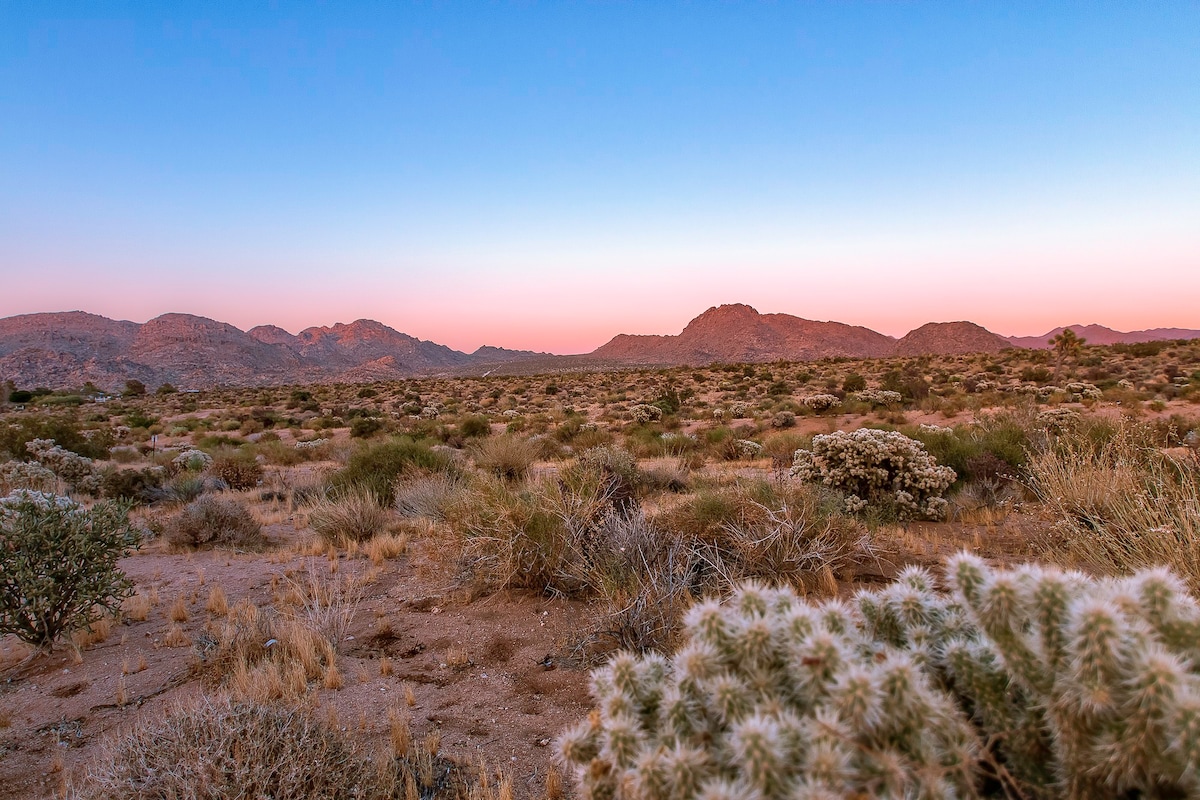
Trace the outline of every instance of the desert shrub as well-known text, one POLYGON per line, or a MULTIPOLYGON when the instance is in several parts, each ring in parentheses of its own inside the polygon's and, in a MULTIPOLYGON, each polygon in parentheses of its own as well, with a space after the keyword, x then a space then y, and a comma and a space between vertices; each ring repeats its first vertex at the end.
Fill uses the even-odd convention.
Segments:
POLYGON ((507 480, 518 480, 526 476, 539 457, 539 449, 536 443, 510 434, 487 439, 477 445, 474 450, 474 460, 477 467, 507 480))
POLYGON ((184 504, 189 503, 204 494, 208 487, 208 481, 201 475, 186 472, 169 479, 163 487, 162 495, 166 501, 184 504))
POLYGON ((391 505, 394 500, 394 485, 397 478, 408 472, 432 472, 449 470, 452 461, 446 455, 432 451, 428 444, 406 437, 396 437, 385 441, 364 445, 352 453, 345 467, 333 475, 330 487, 335 490, 344 490, 356 485, 369 489, 384 506, 391 505))
POLYGON ((245 505, 235 499, 204 495, 190 503, 167 524, 166 539, 174 548, 201 549, 215 547, 226 547, 244 550, 260 549, 265 542, 260 524, 245 505))
POLYGON ((105 428, 85 430, 74 417, 58 414, 19 415, 0 428, 0 453, 7 453, 15 457, 27 454, 26 444, 35 439, 51 440, 61 447, 86 458, 99 459, 105 458, 114 441, 111 431, 105 428))
POLYGON ((368 438, 383 430, 384 426, 383 420, 377 417, 359 416, 352 419, 350 425, 350 434, 352 438, 368 438))
POLYGON ((23 641, 40 648, 50 648, 63 635, 88 626, 106 614, 118 612, 122 601, 132 594, 132 583, 116 565, 137 543, 137 536, 129 525, 127 505, 101 501, 88 510, 66 497, 17 489, 0 500, 0 634, 14 634, 23 641))
POLYGON ((813 437, 811 450, 797 450, 792 475, 805 482, 815 482, 845 493, 847 510, 857 513, 872 503, 893 509, 902 517, 920 516, 937 519, 944 515, 947 505, 941 494, 957 479, 954 470, 937 464, 921 443, 898 432, 863 428, 852 432, 838 431, 813 437))
POLYGON ((586 450, 578 455, 575 462, 561 473, 561 479, 568 490, 580 492, 599 491, 618 513, 628 513, 637 507, 637 497, 642 477, 635 459, 628 451, 616 446, 604 446, 586 450))
POLYGON ((155 465, 139 469, 135 468, 123 469, 110 467, 101 471, 98 476, 100 493, 107 498, 128 500, 137 503, 150 503, 162 496, 160 490, 164 484, 165 470, 155 465))
POLYGON ((367 541, 383 530, 388 522, 388 514, 370 489, 362 486, 352 486, 329 497, 318 499, 309 509, 309 527, 332 544, 343 545, 349 541, 362 542, 367 541))
POLYGON ((349 798, 381 800, 392 795, 387 778, 346 735, 313 719, 305 710, 285 705, 239 702, 219 697, 203 699, 131 727, 108 744, 105 754, 91 765, 77 795, 83 800, 149 800, 153 798, 209 798, 258 797, 285 800, 349 798))
POLYGON ((686 459, 678 458, 660 458, 652 461, 639 469, 638 475, 639 486, 646 492, 663 492, 682 493, 690 490, 691 478, 691 471, 686 459))
POLYGON ((889 587, 815 605, 787 590, 745 585, 726 602, 706 601, 686 616, 683 645, 673 657, 619 655, 593 674, 592 690, 599 709, 559 737, 559 751, 588 796, 653 800, 728 797, 1189 797, 1200 791, 1200 739, 1195 732, 1200 675, 1195 656, 1200 627, 1200 607, 1177 580, 1164 571, 1148 571, 1124 580, 1101 580, 1032 566, 1010 571, 992 570, 971 555, 951 559, 946 578, 953 592, 938 593, 932 574, 910 567, 889 587))
POLYGON ((727 591, 744 580, 759 579, 814 591, 830 576, 837 574, 869 553, 869 540, 861 524, 840 512, 835 500, 817 487, 806 486, 782 491, 758 491, 760 499, 755 499, 754 492, 736 489, 733 510, 720 526, 707 533, 684 531, 677 534, 690 542, 702 563, 705 589, 727 591))
POLYGON ((1167 565, 1185 577, 1194 590, 1200 590, 1200 463, 1192 458, 1174 458, 1155 447, 1153 431, 1147 426, 1126 423, 1113 438, 1099 448, 1087 440, 1062 437, 1057 446, 1031 455, 1026 466, 1031 487, 1045 505, 1060 518, 1060 529, 1047 540, 1054 553, 1092 569, 1116 575, 1151 566, 1167 565))
POLYGON ((466 489, 465 482, 459 477, 444 472, 398 479, 394 489, 394 509, 404 518, 424 518, 436 520, 444 520, 450 507, 460 499, 461 495, 466 489))
POLYGON ((214 459, 208 470, 210 475, 222 481, 231 489, 238 491, 252 489, 258 485, 264 472, 252 454, 237 452, 237 453, 220 455, 214 459))
POLYGON ((461 436, 468 438, 484 437, 489 435, 491 430, 488 418, 480 415, 471 415, 463 418, 458 425, 458 431, 461 436))

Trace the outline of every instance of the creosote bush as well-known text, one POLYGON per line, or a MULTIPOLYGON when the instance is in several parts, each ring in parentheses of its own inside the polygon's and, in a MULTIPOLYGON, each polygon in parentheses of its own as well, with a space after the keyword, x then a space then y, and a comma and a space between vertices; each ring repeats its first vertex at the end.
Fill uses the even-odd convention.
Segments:
POLYGON ((26 643, 49 650, 61 636, 88 626, 107 614, 119 612, 122 601, 132 594, 132 583, 118 567, 116 562, 137 545, 137 536, 128 522, 128 505, 105 501, 87 509, 67 497, 18 489, 0 500, 0 634, 13 634, 26 643))
POLYGON ((957 479, 954 470, 938 464, 921 443, 898 432, 863 428, 850 432, 842 431, 814 436, 810 450, 796 450, 792 475, 805 482, 816 482, 845 493, 847 511, 856 512, 871 504, 894 508, 901 518, 913 517, 942 518, 947 505, 941 494, 957 479))
POLYGON ((214 547, 226 547, 249 550, 261 548, 265 542, 260 524, 246 507, 238 500, 210 495, 203 495, 190 503, 168 523, 166 538, 171 545, 178 548, 200 549, 214 547))
POLYGON ((1200 607, 1177 579, 1160 569, 1121 579, 1100 579, 1033 566, 997 571, 965 553, 951 560, 945 573, 951 592, 939 592, 932 574, 910 567, 892 586, 814 605, 787 590, 747 584, 724 603, 706 601, 687 613, 683 645, 673 657, 618 655, 592 676, 598 709, 559 738, 561 758, 574 771, 586 798, 707 798, 962 797, 1191 797, 1200 792, 1200 607))

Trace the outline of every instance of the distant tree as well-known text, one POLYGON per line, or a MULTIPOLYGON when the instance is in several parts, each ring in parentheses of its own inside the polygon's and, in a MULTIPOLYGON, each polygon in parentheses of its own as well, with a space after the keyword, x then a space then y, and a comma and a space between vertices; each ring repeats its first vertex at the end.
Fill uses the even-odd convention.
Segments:
POLYGON ((1066 328, 1060 333, 1052 337, 1049 342, 1056 355, 1055 377, 1056 381, 1060 374, 1065 358, 1069 356, 1073 358, 1077 356, 1082 347, 1086 343, 1086 339, 1078 336, 1072 329, 1066 328))
POLYGON ((141 381, 134 379, 130 379, 126 381, 125 387, 122 393, 124 397, 129 397, 142 396, 146 394, 146 387, 141 381))
POLYGON ((165 395, 177 393, 178 389, 169 382, 161 384, 157 389, 155 394, 159 395, 165 395))

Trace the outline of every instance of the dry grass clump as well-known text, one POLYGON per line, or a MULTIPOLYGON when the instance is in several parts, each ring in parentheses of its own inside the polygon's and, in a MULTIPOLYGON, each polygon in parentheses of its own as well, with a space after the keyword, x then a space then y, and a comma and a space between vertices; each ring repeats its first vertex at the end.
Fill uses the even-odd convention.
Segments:
POLYGON ((476 446, 474 454, 475 463, 478 468, 506 480, 513 481, 524 478, 538 458, 539 452, 536 444, 516 436, 504 435, 484 440, 476 446))
POLYGON ((1103 444, 1063 436, 1056 447, 1031 455, 1026 465, 1032 487, 1044 504, 1060 517, 1059 533, 1048 541, 1051 551, 1073 563, 1108 574, 1126 574, 1148 566, 1166 565, 1185 579, 1194 590, 1200 590, 1200 461, 1192 456, 1176 457, 1160 451, 1147 427, 1128 423, 1103 444))
POLYGON ((182 511, 167 523, 166 539, 173 547, 183 549, 201 549, 215 547, 226 547, 243 550, 261 549, 265 542, 260 523, 242 503, 234 499, 205 495, 188 504, 182 511))
POLYGON ((396 483, 394 490, 395 502, 394 507, 401 516, 407 518, 425 518, 435 520, 445 520, 448 508, 460 497, 465 488, 463 479, 443 472, 425 475, 419 474, 407 479, 402 479, 396 483))
POLYGON ((309 511, 309 526, 327 541, 336 545, 343 545, 349 542, 365 542, 384 529, 388 522, 388 514, 371 491, 363 486, 353 485, 333 496, 317 500, 309 511))
POLYGON ((215 698, 180 707, 161 718, 144 718, 110 743, 104 756, 93 762, 75 796, 83 800, 135 800, 156 798, 272 798, 276 800, 356 797, 368 799, 392 797, 391 782, 348 738, 320 723, 301 710, 278 704, 267 705, 215 698))

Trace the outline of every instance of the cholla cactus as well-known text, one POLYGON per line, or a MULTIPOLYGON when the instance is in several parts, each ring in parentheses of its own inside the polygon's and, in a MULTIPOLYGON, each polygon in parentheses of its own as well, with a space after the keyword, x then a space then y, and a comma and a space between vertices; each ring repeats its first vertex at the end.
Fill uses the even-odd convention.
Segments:
POLYGON ((32 439, 25 444, 26 448, 38 463, 50 470, 72 488, 90 490, 95 482, 92 460, 60 447, 53 439, 32 439))
POLYGON ((910 567, 888 588, 859 594, 854 600, 809 604, 789 591, 746 585, 723 604, 711 600, 694 607, 685 620, 685 642, 674 657, 619 655, 592 676, 598 710, 560 737, 560 752, 588 797, 652 800, 728 797, 961 797, 965 796, 1182 797, 1200 793, 1200 608, 1176 578, 1159 569, 1123 579, 1099 579, 1032 566, 1009 571, 992 570, 976 557, 961 554, 947 565, 948 593, 939 592, 932 574, 910 567))
POLYGON ((950 796, 970 794, 979 742, 976 732, 948 694, 931 681, 911 655, 896 648, 886 652, 865 638, 861 615, 843 602, 811 607, 788 590, 744 586, 724 605, 711 600, 693 608, 685 620, 686 643, 672 659, 619 655, 593 675, 593 692, 600 706, 588 720, 565 732, 559 743, 563 760, 574 769, 586 797, 640 798, 644 800, 737 797, 754 798, 880 796, 950 796))
POLYGON ((735 402, 730 405, 729 414, 730 418, 745 418, 751 415, 752 411, 751 404, 744 402, 735 402))
POLYGON ((13 490, 22 489, 40 492, 53 492, 58 484, 58 478, 53 471, 37 462, 8 461, 0 465, 0 491, 8 492, 13 490))
POLYGON ((869 389, 856 392, 855 397, 860 401, 874 405, 881 406, 890 406, 900 404, 903 400, 903 396, 898 392, 887 390, 880 390, 869 389))
POLYGON ((872 503, 894 505, 902 517, 921 516, 936 520, 944 515, 947 505, 941 494, 957 479, 952 468, 938 465, 922 443, 897 432, 863 428, 852 432, 839 431, 814 437, 811 450, 796 450, 792 475, 806 482, 818 482, 845 493, 847 510, 857 512, 872 503))
POLYGON ((841 404, 841 400, 837 396, 829 394, 816 394, 804 398, 803 402, 805 406, 819 413, 829 410, 841 404))
POLYGON ((763 452, 763 446, 759 443, 752 440, 744 439, 739 439, 734 441, 734 446, 740 457, 752 459, 757 457, 763 452))
POLYGON ((1054 408, 1038 413, 1035 422, 1035 427, 1053 433, 1059 434, 1072 431, 1079 423, 1081 419, 1079 414, 1074 410, 1066 408, 1054 408))
POLYGON ((1102 398, 1102 391, 1092 383, 1076 382, 1067 383, 1066 389, 1069 394, 1073 395, 1075 399, 1088 399, 1097 400, 1102 398))
POLYGON ((662 409, 657 406, 646 404, 638 404, 631 407, 629 411, 631 417, 636 423, 645 424, 661 420, 663 414, 662 409))
POLYGON ((194 448, 190 448, 182 451, 172 459, 172 465, 179 470, 198 472, 205 470, 212 464, 212 458, 205 452, 194 448))
POLYGON ((435 419, 439 417, 442 411, 435 405, 430 405, 422 408, 421 413, 421 417, 427 419, 435 419))

